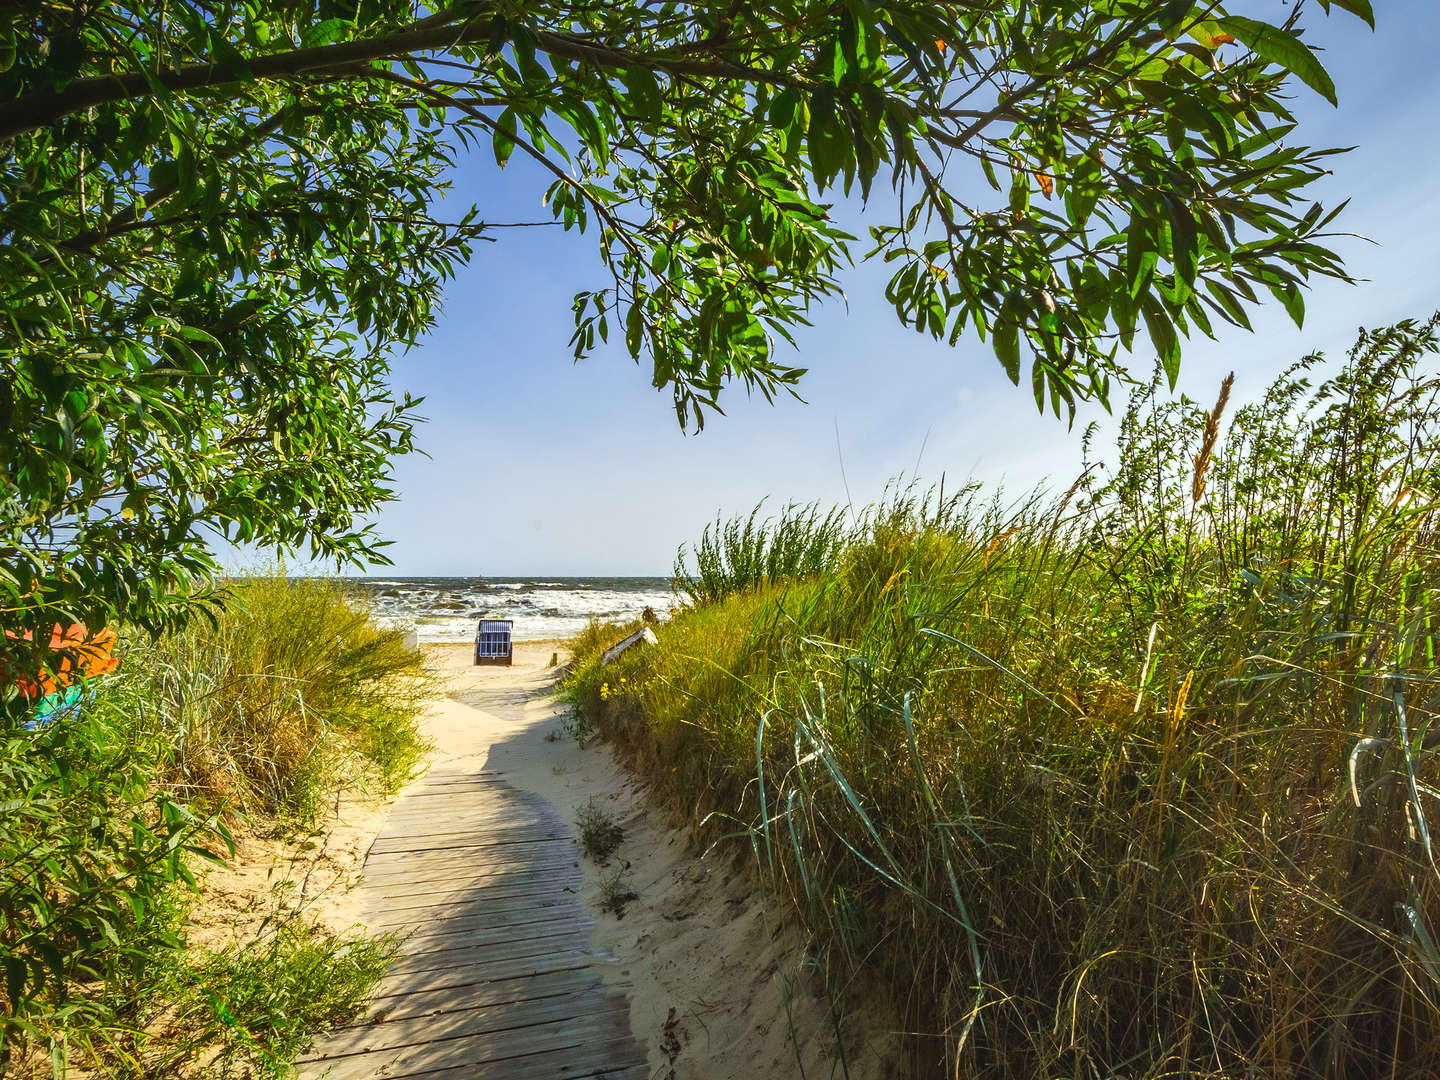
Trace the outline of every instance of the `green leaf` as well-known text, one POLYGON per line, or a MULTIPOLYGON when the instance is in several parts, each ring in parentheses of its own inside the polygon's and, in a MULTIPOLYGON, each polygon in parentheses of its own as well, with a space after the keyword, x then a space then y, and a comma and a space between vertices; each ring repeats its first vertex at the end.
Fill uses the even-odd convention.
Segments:
POLYGON ((1375 18, 1370 0, 1321 0, 1323 6, 1328 13, 1331 4, 1359 17, 1368 24, 1371 29, 1375 29, 1375 18))
POLYGON ((1180 198, 1171 195, 1167 198, 1170 214, 1171 258, 1176 273, 1177 284, 1184 284, 1184 293, 1178 302, 1183 303, 1194 283, 1198 270, 1198 256, 1197 238, 1194 220, 1189 209, 1180 198))
POLYGON ((1141 311, 1147 331, 1160 359, 1170 387, 1173 391, 1178 376, 1181 352, 1177 333, 1170 317, 1153 295, 1147 295, 1141 299, 1141 311))
POLYGON ((625 334, 627 347, 632 357, 639 357, 643 341, 644 322, 642 308, 636 303, 632 303, 627 313, 625 334))
POLYGON ((1264 59, 1290 71, 1332 104, 1339 105, 1332 80, 1314 52, 1293 34, 1271 24, 1240 16, 1227 16, 1216 21, 1220 27, 1264 59))
POLYGON ((353 29, 355 24, 351 21, 339 18, 328 18, 308 28, 302 38, 302 45, 307 48, 313 48, 333 44, 345 37, 348 31, 353 29))
POLYGON ((506 165, 516 145, 515 136, 517 129, 516 113, 514 107, 507 107, 498 118, 492 132, 492 148, 497 165, 503 169, 506 165))
POLYGON ((1019 328, 1012 322, 997 322, 993 330, 993 348, 996 356, 1013 384, 1018 385, 1020 376, 1019 328))

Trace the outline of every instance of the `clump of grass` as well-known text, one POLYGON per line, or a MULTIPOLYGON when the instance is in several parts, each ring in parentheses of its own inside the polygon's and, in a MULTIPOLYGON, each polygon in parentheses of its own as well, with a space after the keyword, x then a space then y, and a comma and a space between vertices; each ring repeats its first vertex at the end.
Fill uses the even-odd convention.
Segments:
POLYGON ((164 1011, 146 1019, 163 1034, 143 1050, 147 1074, 161 1074, 189 1062, 189 1070, 220 1080, 236 1077, 284 1077, 297 1057, 311 1048, 318 1033, 357 1018, 396 951, 397 941, 391 934, 373 938, 354 933, 331 938, 296 920, 286 920, 259 940, 194 957, 169 971, 163 982, 148 988, 151 995, 163 990, 164 1011))
POLYGON ((682 547, 677 557, 674 572, 675 586, 697 604, 713 603, 735 593, 774 581, 810 577, 824 572, 848 538, 843 511, 837 509, 822 513, 818 505, 787 505, 778 515, 762 519, 763 502, 747 518, 719 519, 706 526, 692 553, 682 547))
POLYGON ((428 747, 416 721, 424 701, 434 691, 419 651, 406 645, 402 631, 378 627, 336 580, 287 578, 278 575, 240 579, 229 584, 230 602, 215 625, 196 623, 149 648, 136 645, 125 653, 125 663, 145 669, 156 683, 150 722, 175 748, 167 780, 177 792, 204 805, 226 805, 254 813, 277 814, 302 826, 316 820, 340 782, 392 792, 413 776, 428 747))
MULTIPOLYGON (((1435 320, 1363 333, 1340 374, 1319 380, 1315 356, 1290 369, 1260 401, 1226 413, 1229 402, 1161 401, 1157 384, 1138 390, 1124 416, 1113 466, 1094 463, 1067 493, 1004 503, 970 487, 948 496, 900 488, 863 516, 816 575, 734 574, 670 622, 660 644, 605 667, 579 659, 565 685, 591 723, 655 781, 656 790, 712 834, 746 825, 768 891, 793 906, 835 984, 873 972, 909 1018, 913 1073, 1036 1079, 1058 1076, 1341 1077, 1428 1075, 1440 1059, 1440 899, 1425 794, 1440 787, 1435 625, 1440 613, 1440 409, 1435 320)), ((762 548, 742 521, 730 529, 753 566, 762 548)))
POLYGON ((577 811, 577 824, 579 828, 581 847, 584 855, 603 865, 618 848, 624 837, 624 830, 613 813, 598 804, 593 796, 577 811))
POLYGON ((621 868, 601 882, 598 898, 601 911, 615 915, 617 919, 623 918, 628 904, 639 899, 631 884, 625 869, 621 868))

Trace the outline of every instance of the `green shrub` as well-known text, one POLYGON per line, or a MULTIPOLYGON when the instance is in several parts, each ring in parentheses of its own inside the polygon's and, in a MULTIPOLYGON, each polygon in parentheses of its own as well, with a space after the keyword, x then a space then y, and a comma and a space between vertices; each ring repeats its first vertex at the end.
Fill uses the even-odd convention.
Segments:
POLYGON ((179 947, 176 889, 195 885, 190 863, 217 858, 204 844, 229 845, 229 835, 217 817, 201 819, 152 781, 167 752, 162 742, 134 730, 131 716, 139 681, 129 677, 112 681, 75 718, 34 731, 16 730, 0 735, 0 967, 5 975, 0 997, 0 1075, 16 1046, 45 1046, 60 1061, 70 1035, 104 1038, 125 1024, 110 998, 110 989, 144 971, 157 954, 179 947))
POLYGON ((43 729, 0 731, 0 1076, 14 1057, 47 1053, 57 1075, 68 1058, 115 1076, 163 1075, 183 1064, 222 1076, 258 1070, 278 1075, 320 1024, 350 1016, 383 967, 393 941, 319 937, 297 917, 278 918, 258 940, 221 953, 191 956, 183 948, 184 913, 196 883, 191 867, 230 845, 223 814, 281 815, 286 824, 312 824, 341 784, 393 790, 413 774, 427 748, 416 719, 430 687, 419 653, 404 646, 400 633, 377 628, 335 582, 274 577, 237 580, 212 626, 198 623, 157 642, 124 640, 119 672, 97 680, 77 711, 43 729))
POLYGON ((385 972, 398 944, 392 934, 372 939, 355 933, 329 938, 294 916, 277 919, 257 939, 221 950, 182 956, 148 978, 134 1009, 150 1037, 136 1040, 130 1055, 110 1054, 111 1071, 126 1076, 175 1074, 179 1070, 219 1079, 289 1076, 291 1063, 313 1045, 315 1035, 323 1029, 355 1019, 363 1011, 368 995, 385 972), (139 1070, 129 1066, 126 1058, 141 1063, 139 1070))
POLYGON ((1154 1076, 1370 1077, 1431 1074, 1440 1058, 1440 892, 1423 799, 1440 789, 1435 753, 1440 427, 1433 322, 1364 333, 1339 376, 1314 384, 1315 357, 1300 363, 1220 432, 1225 403, 1161 402, 1154 386, 1137 391, 1124 419, 1114 468, 1094 467, 1062 498, 986 503, 975 489, 928 500, 902 489, 865 517, 819 575, 763 580, 677 616, 654 647, 604 667, 578 662, 566 685, 590 721, 654 778, 658 789, 713 834, 746 824, 768 891, 794 905, 835 984, 874 973, 909 1019, 915 1073, 1020 1078, 1154 1076))

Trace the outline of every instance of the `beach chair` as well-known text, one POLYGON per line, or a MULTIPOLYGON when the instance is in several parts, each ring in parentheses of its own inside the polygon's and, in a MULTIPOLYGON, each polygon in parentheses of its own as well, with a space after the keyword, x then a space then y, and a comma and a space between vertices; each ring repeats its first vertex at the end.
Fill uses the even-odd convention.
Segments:
POLYGON ((513 620, 480 620, 477 630, 473 665, 489 664, 510 666, 513 662, 512 649, 513 620))

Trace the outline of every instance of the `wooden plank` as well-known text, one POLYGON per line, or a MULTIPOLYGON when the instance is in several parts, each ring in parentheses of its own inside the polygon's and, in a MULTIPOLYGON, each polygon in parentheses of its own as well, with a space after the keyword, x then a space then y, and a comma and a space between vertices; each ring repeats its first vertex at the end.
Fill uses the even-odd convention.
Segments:
MULTIPOLYGON (((323 1054, 314 1052, 299 1060, 331 1060, 363 1053, 398 1049, 577 1017, 594 1008, 596 996, 591 988, 520 1003, 503 1003, 433 1016, 392 1020, 340 1033, 326 1041, 323 1054)), ((602 1007, 611 1012, 628 1008, 622 1000, 612 999, 602 1007)))
POLYGON ((582 879, 570 876, 573 868, 561 867, 496 877, 492 876, 468 877, 452 867, 417 871, 360 887, 360 893, 369 908, 380 911, 406 906, 434 906, 434 898, 443 892, 448 902, 485 901, 513 895, 542 896, 553 893, 557 897, 578 895, 582 879))
POLYGON ((531 938, 517 938, 512 940, 423 950, 398 957, 391 963, 387 974, 396 977, 404 974, 457 968, 473 968, 484 970, 497 963, 521 959, 542 957, 564 951, 586 952, 587 932, 571 930, 551 937, 531 938))
MULTIPOLYGON (((487 1078, 493 1076, 509 1080, 646 1080, 651 1075, 646 1064, 596 1066, 587 1060, 577 1064, 567 1060, 570 1050, 546 1052, 505 1062, 505 1068, 496 1073, 475 1071, 475 1067, 464 1065, 418 1074, 414 1080, 469 1080, 476 1076, 487 1078)), ((623 1040, 604 1045, 605 1053, 619 1053, 629 1047, 623 1040)), ((484 1069, 494 1068, 485 1064, 484 1069)))
POLYGON ((584 879, 573 858, 554 858, 539 865, 508 865, 499 871, 464 861, 416 858, 410 862, 363 876, 358 887, 367 896, 379 897, 392 896, 393 890, 417 883, 439 883, 450 891, 487 888, 533 887, 541 883, 574 886, 584 879))
POLYGON ((557 814, 545 808, 510 799, 499 798, 487 793, 461 790, 419 794, 397 801, 386 820, 386 829, 394 821, 412 818, 463 812, 483 812, 499 817, 507 815, 524 815, 557 818, 557 814))
MULTIPOLYGON (((405 939, 405 949, 419 948, 430 942, 455 937, 465 937, 527 933, 536 928, 547 928, 558 925, 572 925, 575 920, 559 920, 556 912, 532 911, 498 912, 458 919, 450 919, 426 925, 405 939)), ((594 922, 586 918, 585 924, 590 926, 594 922)))
POLYGON ((604 989, 599 974, 589 967, 560 967, 530 975, 397 995, 375 1000, 369 1012, 367 1023, 388 1022, 412 1017, 429 1016, 503 1003, 516 1004, 561 993, 594 993, 604 989))
POLYGON ((485 848, 528 840, 564 840, 573 842, 573 835, 563 825, 535 820, 517 820, 503 829, 478 831, 462 829, 441 834, 389 834, 376 838, 369 855, 375 857, 423 852, 446 852, 465 853, 477 848, 485 848))
POLYGON ((370 869, 379 877, 409 865, 443 865, 455 863, 467 866, 469 875, 476 878, 522 873, 530 869, 543 870, 566 866, 578 869, 580 855, 570 844, 541 841, 538 850, 514 850, 496 846, 477 852, 469 851, 450 853, 444 851, 404 853, 408 858, 395 858, 377 859, 370 869))
POLYGON ((419 842, 430 847, 446 847, 453 844, 465 844, 478 838, 490 838, 518 828, 546 828, 563 827, 563 823, 537 814, 517 814, 498 820, 494 827, 476 828, 451 819, 438 825, 432 822, 428 831, 420 825, 403 828, 387 828, 376 837, 370 851, 374 854, 388 850, 406 850, 419 842))
POLYGON ((571 1017, 409 1047, 404 1047, 316 1062, 317 1075, 323 1073, 330 1080, 371 1080, 379 1074, 391 1080, 467 1064, 472 1068, 471 1076, 510 1076, 505 1063, 554 1049, 581 1051, 569 1058, 572 1069, 583 1065, 594 1069, 609 1065, 599 1044, 615 1044, 630 1039, 627 1020, 610 1013, 571 1017))
MULTIPOLYGON (((573 839, 573 834, 562 821, 511 822, 499 827, 476 827, 472 819, 464 815, 446 816, 444 824, 446 833, 469 834, 474 840, 465 843, 465 847, 490 846, 519 842, 529 839, 573 839)), ((439 846, 429 839, 434 832, 384 831, 376 840, 408 839, 417 841, 416 850, 426 850, 439 846)), ((432 821, 429 825, 418 825, 416 828, 434 830, 436 826, 432 821)))
POLYGON ((444 821, 392 822, 374 840, 372 851, 382 851, 387 847, 393 847, 396 841, 421 841, 434 847, 449 844, 462 844, 475 838, 501 837, 516 828, 567 828, 561 820, 525 811, 485 819, 485 824, 476 824, 474 816, 466 814, 447 814, 444 821))
POLYGON ((393 860, 365 871, 356 888, 372 891, 408 881, 444 879, 478 885, 488 881, 500 882, 546 877, 578 881, 583 879, 576 857, 562 845, 541 854, 549 856, 543 862, 507 857, 504 852, 496 853, 487 850, 473 857, 418 853, 410 853, 410 858, 393 860))
POLYGON ((421 776, 417 782, 424 784, 458 782, 486 779, 492 779, 510 786, 504 780, 504 773, 492 770, 479 770, 432 768, 421 776))
POLYGON ((523 958, 497 963, 482 970, 471 968, 453 968, 383 977, 377 985, 374 995, 376 999, 430 990, 436 990, 540 974, 557 970, 578 969, 592 967, 595 959, 589 951, 556 952, 542 957, 523 958))
MULTIPOLYGON (((504 840, 470 846, 462 851, 439 849, 430 861, 474 862, 481 858, 489 860, 520 860, 528 857, 533 852, 574 851, 571 837, 557 831, 556 835, 527 837, 522 839, 504 840)), ((364 872, 368 873, 416 861, 425 851, 381 853, 366 861, 364 872)))
POLYGON ((509 852, 488 850, 471 855, 421 852, 407 853, 408 858, 391 860, 365 871, 355 887, 363 889, 378 889, 408 879, 430 879, 449 874, 452 880, 479 883, 489 880, 497 882, 546 876, 572 876, 577 881, 583 878, 576 853, 559 844, 546 851, 542 851, 525 858, 514 857, 509 852))
POLYGON ((477 901, 468 892, 442 894, 427 900, 416 897, 396 898, 396 902, 376 909, 376 913, 365 920, 375 930, 401 930, 436 924, 448 916, 457 918, 492 917, 498 922, 511 922, 519 915, 543 911, 559 917, 566 911, 568 896, 530 895, 483 898, 477 901))
POLYGON ((414 802, 397 802, 385 819, 381 835, 392 835, 408 822, 455 832, 454 826, 448 820, 462 815, 473 820, 466 828, 480 828, 488 821, 498 823, 523 816, 533 816, 544 821, 563 822, 558 814, 545 814, 532 806, 524 806, 490 799, 437 797, 430 799, 418 799, 414 802))
POLYGON ((434 790, 474 788, 488 790, 516 790, 498 774, 448 774, 442 777, 428 775, 403 793, 408 797, 434 790))
POLYGON ((587 938, 590 927, 564 918, 510 924, 498 927, 490 926, 435 930, 409 936, 404 941, 399 955, 409 956, 442 949, 470 948, 521 940, 554 940, 566 935, 581 934, 587 938))
POLYGON ((477 886, 469 883, 450 883, 439 879, 429 882, 400 883, 384 892, 367 894, 364 898, 367 913, 393 930, 398 923, 412 924, 418 929, 430 929, 452 918, 468 918, 495 913, 549 912, 552 917, 580 892, 578 887, 543 880, 529 883, 517 881, 477 886), (436 912, 436 908, 455 909, 436 912))

